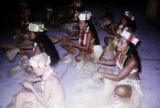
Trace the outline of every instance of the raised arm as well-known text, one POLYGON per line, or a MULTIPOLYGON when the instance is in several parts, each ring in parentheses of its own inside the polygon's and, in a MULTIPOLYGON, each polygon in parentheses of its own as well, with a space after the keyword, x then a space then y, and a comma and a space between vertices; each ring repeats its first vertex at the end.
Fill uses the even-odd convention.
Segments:
POLYGON ((79 34, 74 34, 76 35, 68 36, 63 37, 63 39, 76 40, 80 39, 79 38, 79 34))
POLYGON ((116 64, 117 59, 119 55, 118 53, 113 59, 106 59, 108 60, 104 59, 100 59, 100 60, 95 63, 97 63, 110 66, 115 66, 116 64))

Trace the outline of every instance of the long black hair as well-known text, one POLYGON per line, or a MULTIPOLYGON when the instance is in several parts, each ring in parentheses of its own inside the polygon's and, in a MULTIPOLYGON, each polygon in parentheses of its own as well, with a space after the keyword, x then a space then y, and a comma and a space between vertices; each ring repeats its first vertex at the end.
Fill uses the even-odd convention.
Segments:
POLYGON ((36 41, 38 44, 42 52, 43 50, 45 52, 50 56, 51 60, 51 65, 54 64, 52 65, 56 65, 60 59, 59 54, 56 48, 52 42, 46 34, 46 32, 37 32, 35 33, 36 37, 36 41), (40 44, 42 44, 42 48, 41 45, 40 44))
MULTIPOLYGON (((131 56, 135 57, 135 60, 136 58, 138 65, 137 63, 138 71, 139 72, 141 73, 141 62, 140 57, 137 50, 138 45, 135 46, 134 44, 128 41, 127 41, 129 48, 127 52, 127 57, 125 61, 124 65, 126 65, 126 63, 131 56)), ((139 44, 139 43, 138 42, 138 44, 139 44)))
POLYGON ((85 21, 87 22, 89 27, 90 27, 90 30, 93 34, 95 41, 95 45, 99 45, 100 43, 100 42, 97 31, 93 23, 92 18, 92 16, 89 21, 85 21))

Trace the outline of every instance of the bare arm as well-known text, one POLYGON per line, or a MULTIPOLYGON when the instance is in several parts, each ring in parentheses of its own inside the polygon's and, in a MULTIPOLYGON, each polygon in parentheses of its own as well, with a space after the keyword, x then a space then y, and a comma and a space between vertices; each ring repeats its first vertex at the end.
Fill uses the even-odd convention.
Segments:
POLYGON ((136 61, 132 59, 128 61, 126 65, 122 70, 120 70, 122 71, 117 74, 108 73, 99 71, 101 73, 103 73, 104 77, 105 78, 110 79, 115 81, 119 81, 123 79, 128 76, 133 68, 135 68, 136 64, 136 61))
POLYGON ((71 36, 67 36, 64 38, 71 40, 78 40, 79 38, 79 34, 71 36))
POLYGON ((104 60, 106 59, 101 60, 101 58, 98 62, 97 60, 97 63, 105 65, 115 66, 116 64, 116 62, 119 56, 119 53, 117 53, 117 55, 112 59, 104 60))
POLYGON ((40 104, 46 107, 47 107, 47 104, 51 94, 51 89, 52 91, 51 86, 52 88, 51 84, 50 79, 46 80, 44 82, 44 88, 43 92, 39 94, 39 92, 37 92, 31 83, 27 81, 25 81, 22 83, 25 88, 30 89, 35 96, 37 100, 37 102, 38 100, 40 104))
POLYGON ((18 47, 20 50, 31 49, 33 48, 33 44, 29 45, 21 46, 18 47))
POLYGON ((33 78, 31 77, 30 77, 26 79, 27 81, 31 82, 35 83, 33 82, 38 82, 42 80, 42 78, 38 77, 33 78))
POLYGON ((114 34, 113 31, 114 27, 115 29, 115 24, 112 24, 108 26, 107 27, 102 25, 101 26, 102 29, 109 33, 114 34))
POLYGON ((116 65, 116 60, 114 59, 111 59, 107 60, 100 60, 99 63, 105 65, 111 65, 109 66, 113 65, 116 65))
POLYGON ((44 91, 41 97, 40 95, 39 95, 37 91, 33 88, 32 92, 33 92, 37 99, 43 106, 47 107, 47 105, 50 95, 50 89, 51 91, 50 86, 51 86, 50 82, 46 81, 45 80, 44 91))
POLYGON ((40 44, 35 47, 34 48, 31 54, 31 56, 33 56, 41 53, 43 49, 43 47, 42 43, 38 43, 40 44), (42 50, 40 48, 41 46, 42 50))
POLYGON ((101 28, 105 30, 105 31, 110 33, 114 35, 115 37, 119 38, 122 37, 118 34, 117 34, 116 30, 117 32, 116 28, 117 30, 117 25, 115 24, 111 24, 110 26, 104 27, 102 26, 101 28))
POLYGON ((119 38, 117 39, 121 38, 120 34, 117 33, 117 27, 113 27, 115 28, 112 28, 112 31, 115 37, 119 38))

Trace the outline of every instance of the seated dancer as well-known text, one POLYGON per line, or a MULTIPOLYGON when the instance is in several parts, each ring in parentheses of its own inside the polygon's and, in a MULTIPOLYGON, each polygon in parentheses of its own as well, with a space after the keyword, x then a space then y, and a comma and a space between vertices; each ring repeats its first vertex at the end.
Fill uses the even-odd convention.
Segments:
POLYGON ((49 26, 55 24, 55 14, 54 16, 55 13, 52 7, 53 6, 46 6, 45 15, 45 25, 49 26))
POLYGON ((114 39, 113 37, 108 37, 107 35, 104 39, 105 44, 107 45, 107 50, 108 48, 111 52, 112 50, 115 51, 118 41, 119 38, 121 38, 120 33, 121 35, 121 32, 125 29, 128 31, 134 33, 132 32, 136 32, 135 31, 137 27, 136 28, 135 18, 132 12, 128 11, 125 11, 122 15, 121 19, 118 25, 114 24, 109 25, 111 26, 104 27, 104 26, 102 27, 105 31, 114 35, 114 39))
MULTIPOLYGON (((114 83, 107 85, 109 90, 110 89, 113 88, 112 92, 111 93, 113 92, 114 97, 113 98, 115 102, 115 106, 118 103, 128 103, 126 104, 131 106, 126 108, 139 108, 142 100, 143 94, 141 90, 140 84, 140 80, 141 64, 140 59, 137 51, 136 46, 139 42, 139 39, 137 38, 131 33, 125 30, 123 31, 122 31, 120 40, 119 40, 117 48, 117 55, 114 59, 106 60, 98 60, 94 63, 104 64, 102 65, 116 66, 119 68, 119 72, 112 73, 107 70, 107 69, 100 67, 99 67, 97 71, 98 71, 97 76, 99 75, 99 78, 102 79, 110 79, 107 81, 111 81, 114 83), (111 87, 112 86, 114 87, 111 87)), ((125 108, 127 107, 123 106, 119 108, 125 108)))
POLYGON ((94 38, 92 31, 90 31, 90 26, 88 24, 89 19, 90 21, 91 13, 87 11, 84 12, 80 13, 79 18, 80 22, 79 20, 80 33, 79 36, 66 36, 66 39, 71 40, 75 39, 79 39, 79 44, 78 44, 71 42, 69 43, 68 48, 68 49, 72 49, 75 48, 79 50, 79 53, 75 58, 78 63, 81 59, 82 54, 83 55, 87 56, 85 55, 90 55, 92 53, 92 49, 94 44, 95 39, 94 38))
POLYGON ((120 34, 120 31, 124 31, 122 30, 126 28, 124 27, 129 27, 133 29, 130 31, 134 32, 135 31, 137 27, 136 28, 135 17, 131 11, 124 11, 124 12, 121 17, 120 21, 118 25, 113 23, 114 24, 110 24, 112 25, 106 27, 102 26, 101 26, 105 31, 114 35, 118 37, 117 34, 120 34))
POLYGON ((58 63, 58 62, 60 58, 58 52, 55 47, 51 40, 49 38, 46 34, 46 27, 45 29, 43 24, 38 24, 30 23, 29 26, 29 32, 30 30, 29 39, 32 40, 34 42, 33 45, 19 47, 20 51, 21 50, 31 49, 31 53, 27 56, 32 56, 40 53, 43 52, 47 53, 51 58, 51 64, 55 64, 58 63))
POLYGON ((73 20, 77 21, 78 20, 78 16, 80 12, 84 11, 84 7, 82 5, 82 1, 80 0, 74 0, 73 3, 70 4, 69 9, 70 7, 69 13, 72 17, 73 15, 73 20))
POLYGON ((26 80, 22 82, 22 84, 25 89, 16 94, 16 98, 15 96, 12 103, 8 105, 8 108, 47 108, 64 108, 64 91, 59 79, 56 74, 54 70, 51 66, 50 63, 51 63, 51 59, 50 58, 46 53, 43 52, 33 56, 29 59, 29 63, 30 65, 33 69, 33 73, 35 73, 36 77, 34 78, 29 78, 26 80), (40 82, 38 87, 35 86, 33 85, 37 83, 35 82, 40 82))
POLYGON ((33 20, 31 15, 31 11, 27 3, 23 2, 21 3, 20 4, 20 23, 21 31, 24 32, 28 32, 28 26, 31 20, 33 20))
MULTIPOLYGON (((59 55, 57 50, 52 42, 46 34, 46 32, 43 24, 36 24, 30 23, 29 26, 29 31, 31 32, 28 37, 32 42, 33 40, 33 44, 23 46, 19 46, 18 48, 23 55, 19 62, 18 66, 14 67, 9 70, 9 77, 11 74, 11 76, 18 72, 18 70, 22 68, 23 67, 27 72, 28 68, 27 63, 28 63, 28 59, 33 56, 43 52, 47 53, 47 55, 49 55, 51 59, 51 65, 56 65, 60 59, 59 55)), ((30 71, 30 68, 29 69, 30 71)))
POLYGON ((105 13, 102 19, 98 19, 98 23, 102 29, 103 28, 104 28, 111 25, 112 24, 113 24, 114 19, 112 18, 114 18, 112 9, 107 7, 105 10, 105 13))

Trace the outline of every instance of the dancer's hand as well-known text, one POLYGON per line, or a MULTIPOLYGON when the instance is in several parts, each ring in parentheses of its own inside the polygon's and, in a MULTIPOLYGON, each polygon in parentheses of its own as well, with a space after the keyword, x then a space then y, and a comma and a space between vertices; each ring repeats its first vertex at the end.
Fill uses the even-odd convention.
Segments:
POLYGON ((103 77, 103 73, 96 72, 92 75, 92 79, 97 82, 101 81, 102 79, 103 81, 104 75, 103 77))
POLYGON ((98 71, 96 72, 103 73, 105 72, 105 68, 100 67, 96 70, 98 71))
POLYGON ((62 40, 69 40, 68 36, 64 36, 63 35, 62 40))
POLYGON ((102 24, 100 24, 100 27, 103 29, 105 29, 105 26, 102 24))
POLYGON ((72 47, 75 45, 73 43, 69 43, 69 46, 72 47))
POLYGON ((95 58, 94 58, 93 62, 94 64, 98 64, 100 60, 95 58))

